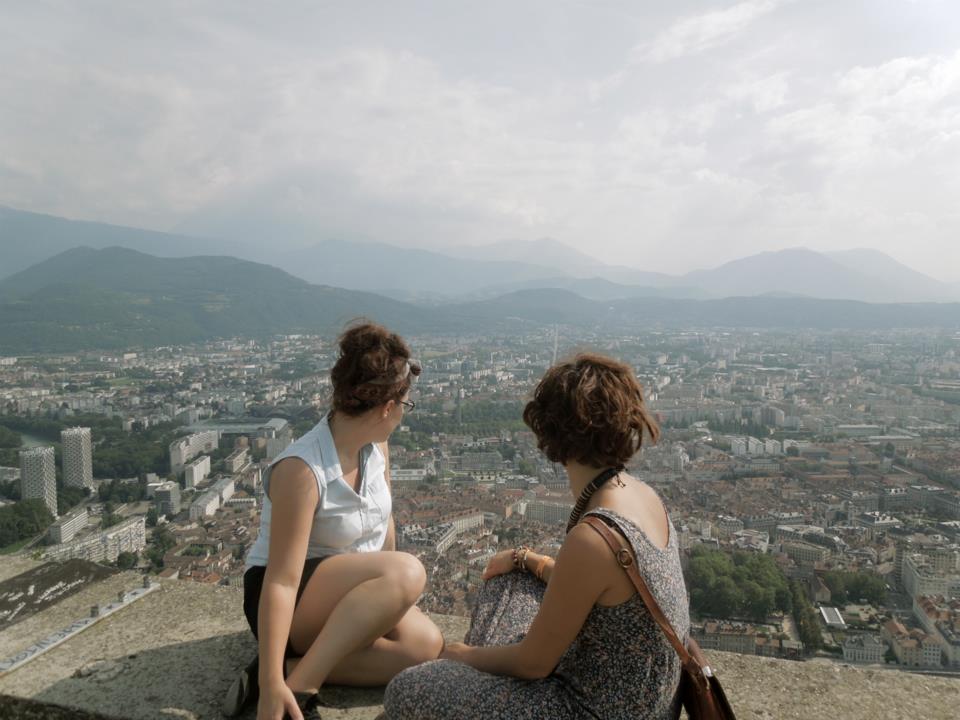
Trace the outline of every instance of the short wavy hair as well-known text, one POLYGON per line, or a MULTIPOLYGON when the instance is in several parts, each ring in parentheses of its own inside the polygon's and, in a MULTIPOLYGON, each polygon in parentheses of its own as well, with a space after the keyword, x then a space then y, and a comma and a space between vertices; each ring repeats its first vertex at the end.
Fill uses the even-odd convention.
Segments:
POLYGON ((594 467, 624 466, 640 450, 645 434, 654 443, 659 437, 659 427, 645 405, 642 387, 629 366, 603 355, 584 353, 550 368, 539 383, 523 412, 523 420, 536 436, 539 448, 549 460, 564 464, 570 460, 594 467))
POLYGON ((333 388, 332 409, 350 416, 357 416, 391 400, 399 401, 411 388, 414 378, 420 375, 421 367, 411 356, 411 352, 405 341, 398 335, 377 324, 363 320, 358 320, 348 327, 339 338, 339 356, 331 372, 331 380, 333 388))

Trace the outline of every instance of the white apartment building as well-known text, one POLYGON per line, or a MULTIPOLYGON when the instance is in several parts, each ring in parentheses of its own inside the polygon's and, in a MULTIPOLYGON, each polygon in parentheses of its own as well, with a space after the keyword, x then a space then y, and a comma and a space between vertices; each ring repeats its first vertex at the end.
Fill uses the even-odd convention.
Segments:
POLYGON ((540 501, 535 501, 526 503, 525 520, 551 524, 566 523, 569 519, 571 513, 573 509, 573 505, 569 503, 564 503, 540 501))
POLYGON ((227 477, 226 478, 222 478, 213 484, 210 489, 210 492, 215 493, 218 497, 221 506, 229 500, 233 495, 235 491, 235 482, 233 478, 227 477))
POLYGON ((287 432, 273 437, 267 438, 266 445, 266 452, 265 459, 271 461, 283 452, 293 441, 291 433, 287 432))
POLYGON ((910 554, 903 559, 902 582, 905 590, 913 597, 924 595, 929 596, 960 597, 960 572, 938 569, 930 558, 919 554, 910 554))
POLYGON ((441 520, 442 523, 449 523, 454 529, 457 535, 478 527, 483 527, 484 523, 484 513, 479 511, 465 511, 444 516, 441 520))
POLYGON ((122 552, 140 553, 146 546, 145 517, 139 516, 127 520, 104 531, 85 538, 49 547, 44 554, 45 559, 60 561, 75 558, 85 559, 94 562, 116 562, 118 555, 122 552))
POLYGON ((250 458, 248 449, 244 447, 234 451, 224 459, 224 466, 227 473, 236 474, 240 472, 250 464, 250 458))
POLYGON ((185 488, 190 488, 194 487, 209 476, 211 467, 210 456, 203 455, 187 463, 184 467, 185 488))
POLYGON ((42 499, 53 516, 57 518, 57 496, 55 466, 55 453, 53 447, 35 447, 20 451, 22 499, 42 499))
POLYGON ((212 490, 205 493, 191 503, 189 513, 190 519, 196 521, 214 515, 220 506, 220 495, 212 490))
POLYGON ((420 483, 424 481, 428 470, 420 468, 411 468, 407 469, 391 467, 389 472, 391 482, 396 484, 411 483, 420 483))
POLYGON ((63 474, 64 485, 70 487, 92 487, 92 451, 91 432, 90 428, 80 427, 75 427, 61 431, 63 474))
POLYGON ((64 516, 51 525, 48 530, 48 534, 51 542, 55 544, 60 544, 68 542, 73 539, 78 532, 86 527, 88 520, 88 512, 85 507, 79 510, 64 516))
POLYGON ((158 514, 172 517, 178 514, 181 510, 181 498, 180 487, 178 483, 171 481, 162 483, 155 491, 155 501, 158 514))
POLYGON ((779 455, 783 454, 782 444, 778 441, 773 439, 766 439, 764 442, 764 451, 766 455, 779 455))
POLYGON ((174 441, 169 445, 169 453, 171 472, 178 474, 182 471, 187 462, 201 453, 209 453, 217 449, 219 442, 219 432, 215 430, 208 430, 192 434, 174 441))

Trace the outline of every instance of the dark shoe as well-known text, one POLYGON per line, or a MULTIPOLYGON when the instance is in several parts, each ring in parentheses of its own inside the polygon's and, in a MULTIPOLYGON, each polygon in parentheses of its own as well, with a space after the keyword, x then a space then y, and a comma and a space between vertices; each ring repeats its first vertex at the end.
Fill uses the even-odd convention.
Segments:
POLYGON ((256 702, 259 696, 258 675, 259 656, 255 656, 253 660, 238 675, 230 687, 223 701, 221 709, 224 716, 232 718, 237 716, 252 703, 256 702))
MULTIPOLYGON (((295 690, 294 695, 304 720, 321 720, 320 707, 324 706, 320 699, 319 694, 314 692, 296 692, 295 690)), ((285 714, 283 720, 289 720, 289 715, 285 714)))

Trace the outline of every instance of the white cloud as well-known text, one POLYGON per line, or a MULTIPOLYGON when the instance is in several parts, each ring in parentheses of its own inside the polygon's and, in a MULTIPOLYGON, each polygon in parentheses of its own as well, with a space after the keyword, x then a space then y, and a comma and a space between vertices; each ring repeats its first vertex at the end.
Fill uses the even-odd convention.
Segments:
POLYGON ((642 60, 659 63, 706 51, 724 44, 743 32, 758 19, 772 12, 784 4, 784 0, 746 0, 730 7, 684 18, 676 22, 658 34, 650 43, 637 46, 631 56, 636 61, 642 60))
POLYGON ((729 88, 727 94, 731 99, 748 103, 756 113, 764 113, 781 108, 786 104, 789 84, 785 73, 779 73, 765 77, 741 82, 729 88))
MULTIPOLYGON (((911 263, 935 275, 960 266, 958 209, 960 54, 955 44, 931 50, 927 35, 900 33, 900 14, 874 39, 856 10, 838 18, 836 45, 801 40, 822 29, 820 16, 800 2, 777 14, 782 3, 768 0, 697 14, 683 3, 668 17, 624 1, 616 22, 598 25, 589 7, 550 4, 552 18, 512 16, 514 40, 497 46, 461 18, 440 20, 429 3, 399 31, 386 3, 381 17, 314 5, 226 20, 194 10, 172 13, 118 4, 109 20, 37 10, 0 33, 0 205, 158 228, 268 237, 275 243, 334 235, 425 246, 551 235, 605 260, 673 272, 713 265, 741 255, 787 246, 871 246, 897 254, 908 240, 911 263), (623 65, 637 36, 655 38, 634 53, 635 65, 623 65), (55 42, 26 41, 48 32, 55 42), (525 44, 538 37, 536 53, 525 44)), ((490 25, 508 10, 473 9, 490 25)))

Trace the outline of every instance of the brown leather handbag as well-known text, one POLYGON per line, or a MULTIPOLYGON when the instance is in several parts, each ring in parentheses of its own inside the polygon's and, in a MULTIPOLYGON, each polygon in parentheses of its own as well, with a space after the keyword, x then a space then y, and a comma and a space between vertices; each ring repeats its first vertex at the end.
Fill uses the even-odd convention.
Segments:
MULTIPOLYGON (((582 520, 601 535, 611 549, 620 565, 629 577, 653 618, 661 628, 679 655, 681 662, 681 678, 679 692, 681 703, 690 720, 735 720, 735 716, 723 690, 697 643, 690 637, 685 644, 680 640, 648 588, 637 569, 632 552, 619 536, 613 532, 605 521, 598 516, 590 515, 582 520)), ((675 717, 679 718, 679 705, 675 717)))

